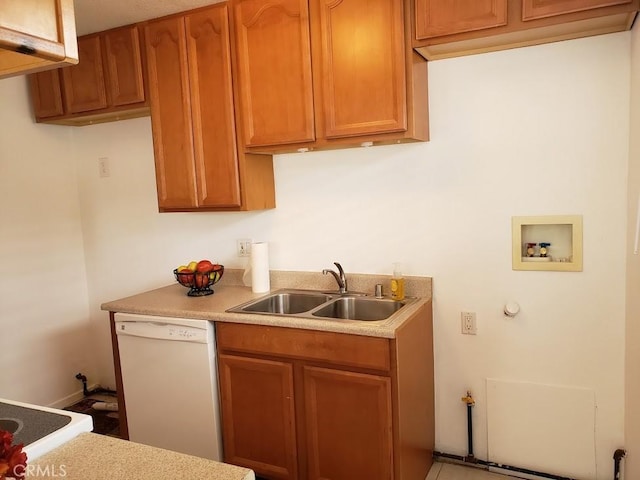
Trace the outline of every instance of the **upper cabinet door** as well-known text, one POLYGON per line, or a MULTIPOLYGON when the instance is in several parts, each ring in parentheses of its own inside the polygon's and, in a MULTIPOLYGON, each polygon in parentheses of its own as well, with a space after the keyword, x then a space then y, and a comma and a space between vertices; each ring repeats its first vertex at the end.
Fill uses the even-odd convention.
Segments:
POLYGON ((198 206, 225 207, 238 207, 241 203, 236 141, 229 33, 228 12, 226 3, 186 16, 187 45, 193 126, 195 164, 198 186, 198 206))
POLYGON ((415 0, 416 16, 416 39, 422 39, 491 28, 507 24, 507 0, 456 0, 444 2, 440 0, 415 0))
POLYGON ((312 0, 313 31, 316 105, 322 105, 323 113, 319 118, 324 118, 324 133, 327 139, 379 133, 403 131, 407 129, 403 2, 396 0, 312 0))
POLYGON ((99 35, 78 38, 79 64, 71 68, 66 68, 62 70, 64 80, 65 106, 67 112, 76 113, 100 109, 107 106, 106 90, 104 81, 103 62, 99 35))
POLYGON ((522 17, 523 21, 533 20, 546 17, 570 13, 597 8, 611 6, 629 4, 634 0, 523 0, 523 10, 522 17))
POLYGON ((36 120, 62 115, 64 114, 61 89, 60 76, 60 69, 53 69, 29 75, 30 82, 31 96, 36 120))
POLYGON ((172 17, 164 20, 149 23, 145 29, 146 50, 148 63, 149 97, 151 105, 157 188, 159 205, 161 209, 197 207, 196 186, 193 155, 192 127, 185 30, 183 18, 172 17))
POLYGON ((307 0, 236 0, 232 3, 234 10, 235 42, 237 56, 236 77, 240 99, 245 146, 257 146, 276 145, 313 141, 315 137, 308 8, 307 0))
POLYGON ((107 71, 108 87, 112 105, 117 106, 143 102, 145 98, 139 35, 137 26, 131 26, 124 28, 110 31, 103 36, 106 61, 105 66, 107 71))
POLYGON ((73 0, 1 0, 0 5, 0 78, 54 68, 65 65, 78 63, 78 57, 73 0))

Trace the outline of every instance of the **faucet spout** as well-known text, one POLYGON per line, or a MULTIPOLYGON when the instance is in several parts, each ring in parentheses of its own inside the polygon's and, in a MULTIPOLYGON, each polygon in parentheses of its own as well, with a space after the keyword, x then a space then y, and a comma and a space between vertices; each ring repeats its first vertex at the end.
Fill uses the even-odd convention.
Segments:
POLYGON ((322 272, 324 275, 328 274, 332 274, 335 279, 337 283, 339 288, 339 292, 342 294, 347 293, 348 289, 347 284, 347 280, 344 271, 342 267, 338 262, 334 262, 334 264, 337 268, 339 273, 335 272, 334 270, 328 269, 323 269, 322 272))

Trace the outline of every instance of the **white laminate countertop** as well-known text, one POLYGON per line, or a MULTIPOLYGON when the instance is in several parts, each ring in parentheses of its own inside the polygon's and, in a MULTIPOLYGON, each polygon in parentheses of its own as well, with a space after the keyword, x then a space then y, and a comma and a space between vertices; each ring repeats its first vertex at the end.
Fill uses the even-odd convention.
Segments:
POLYGON ((27 478, 59 477, 68 480, 155 480, 164 478, 175 480, 255 480, 255 476, 252 470, 193 456, 144 445, 112 437, 90 433, 83 433, 65 444, 31 462, 27 461, 27 478))
MULTIPOLYGON (((242 271, 238 270, 226 270, 221 282, 213 286, 215 294, 202 297, 187 297, 188 289, 176 283, 171 285, 102 304, 102 310, 146 315, 200 319, 208 321, 252 324, 326 331, 376 337, 394 338, 398 328, 420 308, 431 300, 431 277, 406 277, 405 290, 408 296, 416 297, 415 301, 407 305, 386 320, 376 321, 361 321, 326 319, 311 319, 299 317, 226 312, 226 310, 253 299, 266 295, 266 293, 253 293, 250 287, 243 286, 241 282, 242 271)), ((284 288, 327 290, 335 290, 335 281, 320 273, 271 271, 271 292, 284 288)), ((347 277, 351 291, 359 291, 371 294, 376 283, 381 283, 387 290, 391 276, 354 274, 347 277)))

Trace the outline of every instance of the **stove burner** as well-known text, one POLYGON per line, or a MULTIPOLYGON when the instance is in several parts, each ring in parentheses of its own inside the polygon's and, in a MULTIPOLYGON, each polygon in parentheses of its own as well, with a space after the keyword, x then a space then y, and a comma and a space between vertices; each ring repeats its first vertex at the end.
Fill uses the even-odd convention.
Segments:
POLYGON ((43 411, 0 402, 0 429, 8 430, 15 429, 13 433, 13 440, 15 444, 23 444, 26 446, 60 429, 71 422, 72 418, 70 416, 43 411))
POLYGON ((4 430, 14 435, 19 433, 23 429, 24 425, 20 419, 12 418, 0 418, 0 430, 4 430))

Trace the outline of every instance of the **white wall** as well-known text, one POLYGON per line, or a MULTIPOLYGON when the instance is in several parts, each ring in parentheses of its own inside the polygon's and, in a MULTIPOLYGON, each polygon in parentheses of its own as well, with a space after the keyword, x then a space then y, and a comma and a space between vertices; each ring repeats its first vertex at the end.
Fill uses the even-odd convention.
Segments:
POLYGON ((632 32, 631 51, 631 100, 629 174, 628 196, 627 277, 626 370, 626 420, 625 424, 627 457, 625 463, 625 478, 631 479, 640 477, 640 411, 638 407, 638 398, 640 398, 640 341, 640 294, 640 255, 633 255, 636 232, 636 224, 640 207, 640 28, 636 25, 632 32))
POLYGON ((70 129, 34 124, 31 118, 25 77, 0 80, 0 236, 0 374, 0 397, 42 404, 53 404, 82 388, 74 376, 81 371, 96 378, 89 350, 91 336, 77 183, 76 162, 72 146, 70 129))
POLYGON ((187 261, 207 257, 234 268, 244 266, 235 255, 235 239, 248 237, 271 242, 271 267, 280 270, 320 270, 339 260, 348 272, 390 273, 394 260, 406 263, 406 273, 434 277, 437 450, 466 454, 466 416, 460 398, 469 388, 475 396, 476 456, 487 458, 485 384, 486 377, 592 389, 597 397, 596 450, 599 479, 611 478, 612 451, 624 444, 625 241, 628 144, 630 34, 625 33, 430 63, 430 112, 432 140, 428 143, 279 156, 275 158, 277 206, 273 211, 244 213, 157 214, 150 120, 139 119, 72 130, 78 156, 82 214, 92 322, 99 332, 102 383, 113 382, 106 313, 99 311, 99 303, 172 282, 171 269, 187 261), (512 215, 549 215, 578 213, 584 216, 584 272, 512 272, 510 220, 512 215), (460 311, 477 311, 478 336, 460 335, 460 311), (519 301, 523 311, 515 320, 506 320, 500 313, 505 300, 519 301), (112 177, 98 179, 97 158, 110 157, 112 177))
MULTIPOLYGON (((431 143, 279 156, 275 160, 278 208, 272 211, 244 213, 157 214, 149 118, 78 128, 32 124, 24 77, 0 81, 0 266, 0 360, 0 396, 49 405, 78 390, 74 374, 81 370, 104 385, 113 386, 107 314, 99 310, 100 303, 172 282, 171 269, 187 260, 208 257, 235 268, 243 265, 235 255, 235 239, 247 237, 271 242, 273 269, 319 270, 338 260, 351 272, 390 273, 392 261, 404 261, 407 273, 434 277, 437 413, 437 450, 466 454, 465 410, 459 398, 470 388, 475 397, 476 455, 486 459, 485 377, 588 388, 597 392, 596 441, 599 479, 610 478, 613 449, 623 446, 624 408, 625 270, 627 266, 627 405, 639 395, 637 347, 639 307, 633 302, 639 285, 637 257, 625 257, 625 232, 634 215, 632 204, 626 222, 629 115, 633 132, 639 128, 638 29, 632 35, 624 33, 523 49, 430 63, 431 143), (583 214, 585 260, 583 273, 513 272, 510 263, 510 216, 538 214, 583 214), (475 338, 459 335, 459 315, 461 310, 477 311, 479 332, 475 338), (521 303, 522 313, 514 320, 505 320, 500 313, 503 302, 512 299, 521 303), (98 179, 97 158, 107 156, 111 161, 111 178, 98 179), (633 55, 633 109, 629 109, 629 55, 633 55)), ((637 414, 629 407, 626 422, 629 474, 640 444, 637 414)), ((637 138, 631 135, 630 203, 637 192, 640 151, 637 138)))

